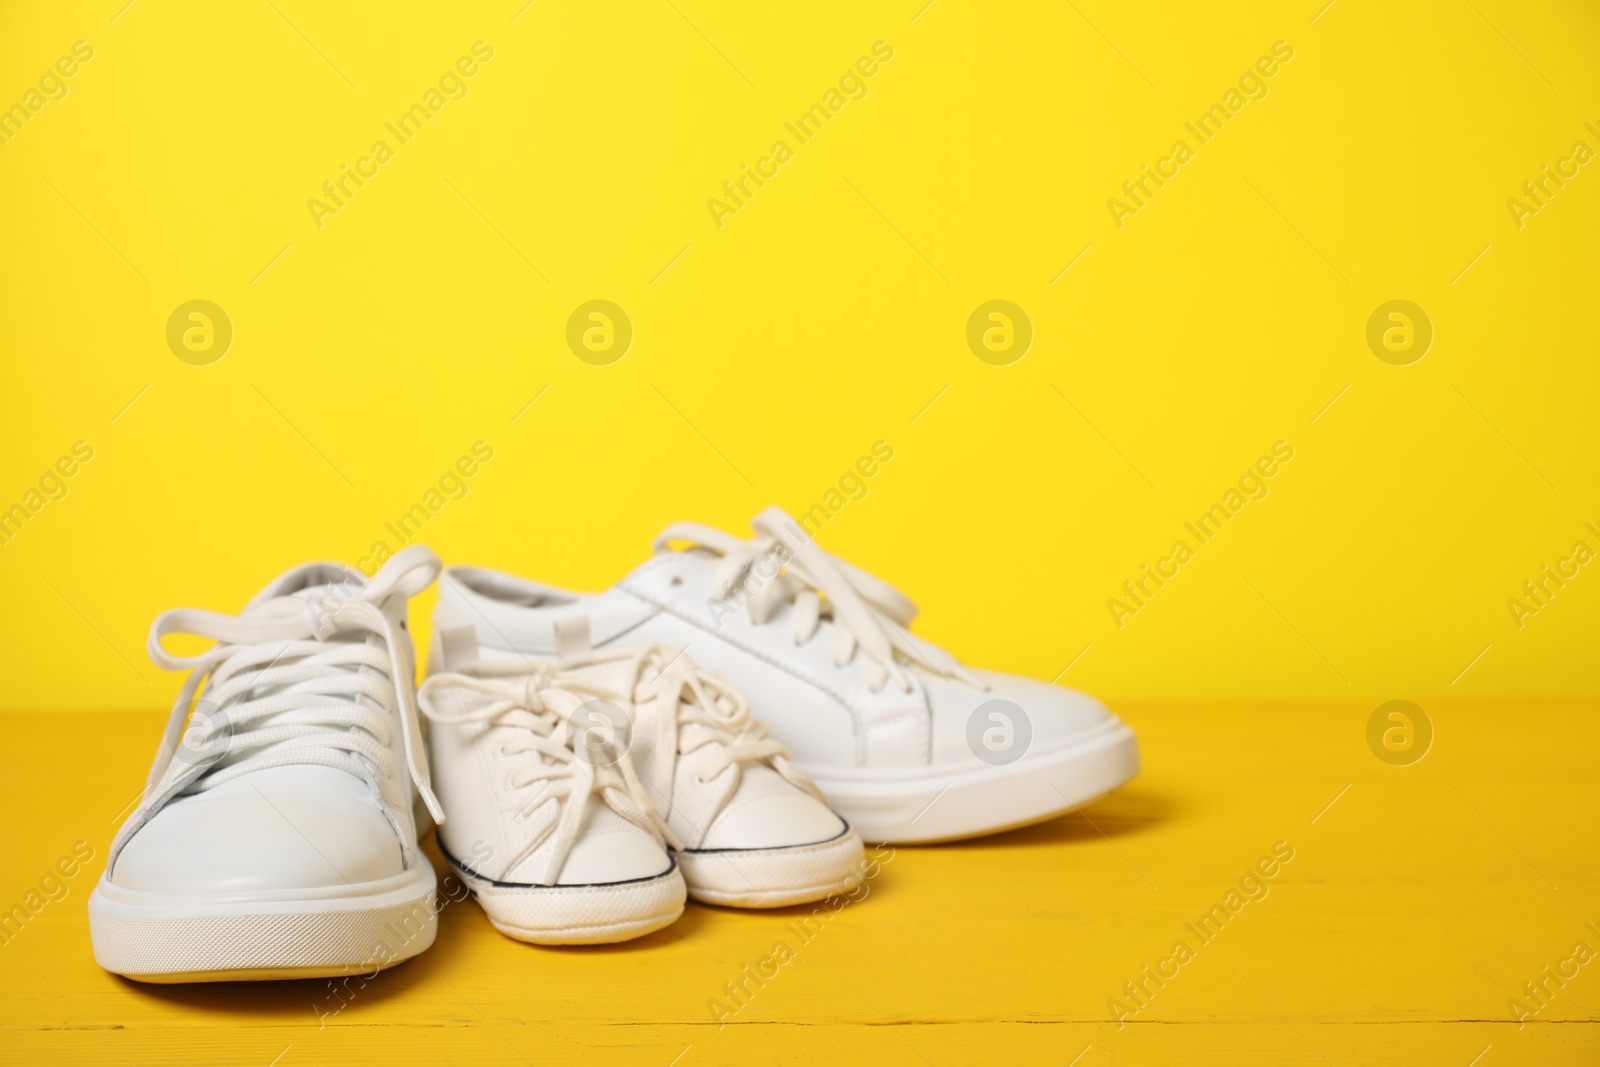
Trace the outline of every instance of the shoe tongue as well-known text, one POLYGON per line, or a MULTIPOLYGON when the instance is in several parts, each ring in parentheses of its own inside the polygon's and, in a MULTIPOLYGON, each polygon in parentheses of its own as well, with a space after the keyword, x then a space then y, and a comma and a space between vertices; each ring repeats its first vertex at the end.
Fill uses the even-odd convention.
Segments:
POLYGON ((665 650, 667 671, 658 671, 655 661, 648 662, 636 678, 634 658, 630 656, 573 665, 558 663, 558 668, 564 674, 582 681, 587 684, 621 694, 631 700, 638 682, 653 683, 674 668, 695 670, 693 662, 681 651, 665 650))
MULTIPOLYGON (((305 607, 293 610, 306 612, 314 626, 320 626, 340 607, 358 595, 367 584, 366 577, 353 568, 338 563, 312 563, 297 567, 281 575, 261 591, 246 607, 245 615, 258 605, 275 600, 297 600, 305 602, 305 607)), ((362 631, 332 635, 335 640, 351 641, 383 648, 383 638, 376 633, 362 631)), ((371 676, 374 669, 363 665, 345 664, 330 669, 371 676)), ((362 693, 354 698, 361 705, 377 709, 383 706, 362 693)), ((279 716, 273 715, 260 720, 261 726, 271 726, 279 716)), ((414 659, 410 659, 414 671, 414 659)))
MULTIPOLYGON (((242 614, 248 614, 266 604, 276 601, 280 602, 279 606, 264 608, 269 612, 280 610, 283 601, 304 601, 306 607, 293 609, 307 612, 314 628, 320 630, 333 613, 359 595, 368 583, 368 579, 356 569, 338 563, 310 563, 291 569, 270 583, 250 601, 242 614)), ((398 610, 400 625, 405 626, 405 601, 400 599, 398 606, 390 605, 386 610, 398 610)), ((360 638, 366 643, 377 645, 383 642, 377 634, 369 633, 360 638)))
POLYGON ((631 702, 634 687, 633 668, 631 658, 613 661, 587 664, 576 667, 557 665, 562 673, 590 685, 616 693, 631 702))
POLYGON ((368 579, 356 569, 343 564, 328 562, 316 562, 295 567, 285 572, 271 582, 254 597, 247 606, 253 606, 271 599, 296 595, 306 597, 316 594, 348 596, 366 585, 368 579))
POLYGON ((361 586, 348 582, 334 582, 307 586, 288 592, 287 597, 309 600, 319 598, 337 603, 341 603, 359 594, 361 590, 361 586))

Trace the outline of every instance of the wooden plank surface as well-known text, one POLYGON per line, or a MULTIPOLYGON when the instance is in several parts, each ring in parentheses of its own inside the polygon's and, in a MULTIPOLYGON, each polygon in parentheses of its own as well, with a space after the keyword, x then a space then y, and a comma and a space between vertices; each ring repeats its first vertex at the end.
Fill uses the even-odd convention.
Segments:
POLYGON ((1522 1026, 1508 1003, 1565 960, 1579 941, 1600 952, 1600 840, 1592 827, 1600 792, 1594 769, 1600 706, 1550 703, 1432 707, 1437 736, 1431 753, 1413 767, 1387 767, 1365 748, 1365 705, 1150 706, 1121 709, 1140 731, 1147 770, 1131 787, 1076 816, 978 842, 883 850, 867 896, 797 934, 809 908, 756 913, 692 906, 674 927, 628 945, 582 949, 532 948, 497 935, 472 901, 445 907, 435 948, 337 999, 325 981, 153 988, 101 973, 91 957, 84 904, 121 811, 135 796, 159 730, 157 714, 10 715, 4 797, 10 813, 0 904, 19 902, 57 860, 85 840, 96 857, 0 951, 0 1059, 8 1063, 300 1065, 353 1062, 671 1064, 843 1062, 1131 1064, 1195 1063, 1503 1065, 1600 1063, 1600 956, 1582 967, 1522 1026), (759 984, 744 977, 782 940, 794 956, 759 984), (1194 929, 1214 905, 1235 905, 1221 930, 1202 941, 1194 929), (1244 878, 1273 848, 1293 855, 1268 878, 1244 878), (1143 981, 1142 1006, 1123 984, 1143 981))

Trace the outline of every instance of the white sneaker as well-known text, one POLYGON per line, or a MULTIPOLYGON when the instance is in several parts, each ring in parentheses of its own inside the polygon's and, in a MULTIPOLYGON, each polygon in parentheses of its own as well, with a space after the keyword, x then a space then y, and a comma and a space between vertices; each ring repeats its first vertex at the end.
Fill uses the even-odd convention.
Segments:
POLYGON ((748 541, 694 523, 674 525, 657 537, 654 556, 604 594, 575 593, 483 569, 459 567, 446 571, 435 616, 435 633, 472 626, 485 647, 536 658, 557 655, 557 626, 585 622, 598 651, 655 644, 683 649, 746 696, 753 712, 792 753, 795 762, 860 834, 873 841, 912 843, 974 836, 1045 820, 1105 794, 1135 776, 1140 765, 1133 731, 1089 696, 1030 679, 964 668, 945 651, 906 632, 917 608, 888 584, 824 552, 791 517, 771 507, 755 519, 756 539, 748 541))
POLYGON ((628 940, 665 927, 682 915, 686 895, 684 877, 664 846, 664 828, 624 752, 608 742, 612 730, 627 734, 626 718, 606 694, 543 663, 477 661, 472 654, 450 658, 453 670, 429 676, 420 690, 423 711, 431 721, 430 741, 435 780, 450 821, 438 829, 439 848, 459 877, 473 890, 493 925, 512 938, 542 944, 590 944, 628 940))
POLYGON ((437 909, 435 873, 418 846, 413 810, 414 785, 436 816, 414 703, 415 655, 405 621, 406 600, 430 585, 442 566, 430 550, 417 545, 396 555, 370 583, 357 570, 336 564, 310 564, 291 570, 267 586, 237 617, 193 609, 168 610, 153 623, 148 654, 164 670, 193 669, 177 698, 141 803, 114 839, 105 871, 87 905, 96 960, 109 971, 148 982, 302 978, 373 972, 416 955, 434 942, 437 909), (161 645, 166 635, 179 632, 216 640, 214 648, 194 657, 175 657, 161 645))
POLYGON ((683 652, 658 645, 640 649, 583 654, 561 660, 563 676, 587 680, 621 704, 632 734, 623 737, 630 762, 667 825, 691 897, 703 903, 766 909, 814 901, 854 888, 865 866, 862 839, 835 813, 811 781, 791 764, 787 749, 751 717, 747 700, 724 680, 699 668, 683 652))

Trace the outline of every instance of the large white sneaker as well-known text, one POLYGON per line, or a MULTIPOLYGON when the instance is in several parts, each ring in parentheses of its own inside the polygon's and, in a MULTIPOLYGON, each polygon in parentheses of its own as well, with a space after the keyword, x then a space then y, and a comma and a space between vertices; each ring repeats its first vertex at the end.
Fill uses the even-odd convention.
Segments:
POLYGON ((328 563, 299 566, 270 583, 237 617, 194 609, 168 610, 152 626, 148 654, 163 669, 192 671, 181 689, 140 804, 118 833, 88 906, 95 959, 109 971, 147 982, 302 978, 373 972, 417 955, 435 940, 437 906, 435 873, 418 846, 413 812, 414 786, 436 816, 414 701, 415 655, 405 622, 406 601, 432 583, 442 565, 430 550, 416 545, 397 554, 370 583, 355 569, 328 563), (213 639, 216 646, 194 657, 175 656, 162 643, 175 632, 213 639))
POLYGON ((563 676, 584 679, 618 701, 615 712, 600 702, 585 708, 586 717, 616 719, 628 760, 666 824, 691 897, 701 902, 740 907, 767 908, 811 902, 854 888, 865 867, 862 840, 832 809, 814 784, 790 762, 788 750, 751 716, 746 698, 721 678, 699 668, 685 653, 661 645, 634 650, 581 653, 562 659, 563 676))
POLYGON ((795 763, 865 839, 911 844, 975 836, 1052 818, 1110 791, 1136 776, 1140 765, 1134 732, 1098 702, 1086 695, 1031 679, 964 668, 947 652, 908 633, 916 605, 888 584, 824 552, 797 522, 775 507, 754 519, 756 538, 746 541, 705 526, 677 523, 657 537, 654 556, 604 593, 571 592, 480 568, 456 567, 445 572, 435 616, 436 633, 471 626, 485 647, 538 659, 558 656, 557 631, 585 624, 597 651, 658 644, 683 649, 747 697, 751 710, 791 752, 795 763))
POLYGON ((627 733, 625 714, 603 692, 542 662, 480 661, 470 644, 448 659, 451 669, 428 677, 419 696, 429 720, 434 777, 449 821, 438 830, 439 848, 459 877, 473 890, 493 925, 509 937, 540 944, 585 944, 615 942, 638 937, 668 925, 681 915, 686 900, 685 878, 664 846, 666 831, 621 746, 611 743, 616 731, 627 733))

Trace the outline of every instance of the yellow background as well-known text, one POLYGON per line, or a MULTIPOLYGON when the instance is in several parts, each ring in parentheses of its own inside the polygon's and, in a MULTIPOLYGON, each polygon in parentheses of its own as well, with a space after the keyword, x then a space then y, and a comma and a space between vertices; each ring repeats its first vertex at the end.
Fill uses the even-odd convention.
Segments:
POLYGON ((1113 698, 1595 695, 1600 578, 1588 569, 1519 632, 1505 603, 1600 520, 1600 371, 1592 320, 1600 193, 1593 163, 1518 231, 1505 202, 1600 120, 1592 6, 1370 5, 1243 5, 1142 14, 1112 5, 934 3, 809 5, 803 10, 651 3, 512 3, 396 13, 383 6, 133 4, 9 6, 0 40, 0 96, 10 102, 81 38, 96 55, 0 154, 5 229, 0 501, 16 502, 75 440, 93 444, 95 460, 1 554, 5 706, 75 708, 161 704, 177 686, 143 661, 144 634, 157 611, 184 603, 234 611, 272 575, 306 558, 358 559, 477 439, 496 457, 423 533, 443 557, 598 589, 634 566, 665 523, 687 517, 741 531, 763 505, 808 508, 878 439, 896 456, 826 528, 822 544, 905 588, 924 608, 920 629, 974 663, 1052 678, 1091 645, 1063 681, 1113 698), (1147 608, 1118 631, 1105 604, 1280 439, 1297 457, 1147 608), (895 57, 745 208, 717 229, 705 204, 881 39, 895 57), (1105 203, 1282 39, 1296 57, 1120 231, 1105 203), (306 205, 480 39, 495 58, 320 231, 306 205), (1431 352, 1409 368, 1382 364, 1364 343, 1368 314, 1396 297, 1425 307, 1437 332, 1431 352), (996 297, 1026 308, 1037 333, 1030 353, 1008 368, 980 363, 964 341, 969 312, 996 297), (179 362, 164 341, 168 315, 189 299, 214 300, 234 322, 232 351, 206 368, 179 362), (567 315, 593 297, 624 306, 637 334, 620 363, 590 367, 565 347, 567 315))
POLYGON ((766 504, 809 509, 879 440, 895 455, 823 529, 821 544, 896 583, 924 607, 916 629, 973 663, 1057 680, 1108 698, 1140 730, 1147 771, 1128 791, 1085 814, 977 844, 905 851, 838 933, 728 1031, 707 1027, 703 1002, 789 919, 701 908, 637 946, 582 954, 529 950, 496 936, 471 904, 442 916, 440 945, 318 1032, 311 985, 150 992, 100 973, 90 958, 81 901, 101 862, 6 948, 0 1036, 26 1060, 293 1063, 473 1047, 472 1061, 741 1062, 791 1051, 888 1062, 1335 1062, 1586 1062, 1600 978, 1588 972, 1524 1030, 1505 1004, 1600 918, 1592 827, 1600 565, 1592 562, 1519 630, 1505 602, 1600 525, 1600 367, 1594 333, 1600 164, 1591 162, 1519 229, 1505 202, 1600 126, 1600 13, 1590 4, 1469 0, 1148 6, 1093 2, 720 5, 702 1, 449 3, 431 11, 279 1, 7 4, 0 20, 0 107, 19 100, 80 39, 95 55, 0 153, 0 507, 10 507, 79 439, 96 455, 0 554, 0 706, 16 714, 2 800, 19 820, 0 904, 11 902, 79 838, 103 854, 178 684, 142 655, 150 619, 176 604, 235 611, 275 573, 311 557, 356 561, 479 440, 495 454, 422 533, 441 555, 576 587, 609 586, 678 518, 740 530, 766 504), (1104 1003, 1278 838, 1300 849, 1270 898, 1125 1032, 1107 1028, 1104 1003), (1106 605, 1280 439, 1296 457, 1121 630, 1106 605), (306 205, 481 39, 495 57, 320 230, 306 205), (705 206, 880 40, 895 52, 853 100, 720 229, 705 206), (1416 768, 1384 767, 1362 740, 1369 710, 1395 697, 1429 708, 1439 740, 1416 768), (619 363, 592 367, 566 347, 568 316, 594 298, 626 308, 636 336, 619 363), (1395 298, 1424 307, 1436 337, 1419 363, 1391 367, 1366 346, 1368 316, 1395 298), (968 316, 995 298, 1024 307, 1035 339, 1020 362, 992 367, 967 348, 968 316), (168 317, 196 298, 225 308, 235 339, 219 363, 192 367, 167 348, 168 317), (1295 54, 1209 145, 1184 130, 1280 40, 1295 54), (1182 137, 1197 154, 1120 230, 1105 203, 1182 137))

